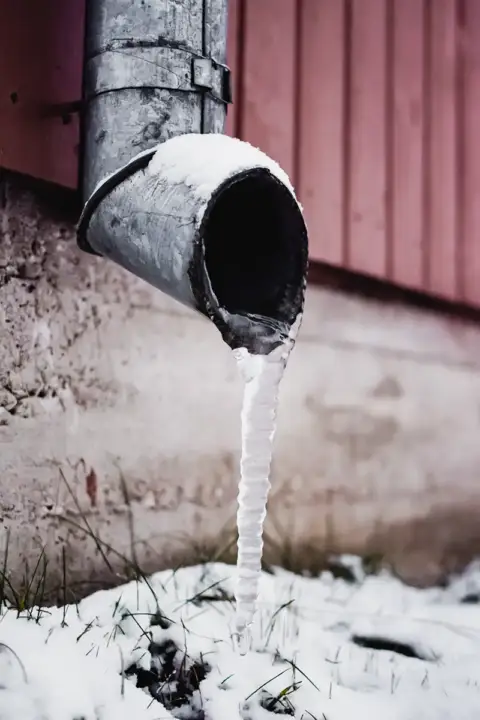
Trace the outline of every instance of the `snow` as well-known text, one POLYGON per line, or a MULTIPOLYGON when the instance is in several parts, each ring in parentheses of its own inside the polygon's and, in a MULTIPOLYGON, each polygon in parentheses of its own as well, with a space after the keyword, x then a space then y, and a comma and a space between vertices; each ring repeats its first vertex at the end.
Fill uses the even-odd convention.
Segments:
POLYGON ((255 168, 266 168, 295 195, 292 185, 285 171, 271 158, 259 149, 247 142, 220 134, 208 134, 188 133, 171 138, 167 141, 158 145, 156 152, 148 166, 146 172, 153 175, 160 175, 172 185, 183 183, 194 188, 196 192, 206 201, 210 200, 213 193, 224 181, 243 171, 255 168))
POLYGON ((20 613, 4 606, 0 616, 0 720, 98 720, 192 718, 196 720, 272 720, 278 714, 317 720, 471 720, 480 717, 479 667, 480 653, 480 607, 473 596, 480 588, 480 566, 477 562, 445 588, 420 590, 408 587, 386 573, 364 577, 360 562, 345 558, 357 580, 348 582, 325 571, 320 578, 305 578, 280 570, 262 576, 258 615, 252 629, 253 651, 243 658, 235 650, 233 641, 235 568, 218 564, 168 571, 112 590, 97 592, 75 605, 59 608, 35 608, 20 613))
MULTIPOLYGON (((155 151, 144 172, 150 176, 159 176, 171 186, 183 183, 192 188, 205 207, 212 195, 223 182, 246 170, 261 168, 266 169, 288 188, 292 195, 296 198, 295 192, 289 177, 279 164, 258 148, 245 141, 215 133, 209 134, 188 133, 173 137, 153 148, 142 151, 133 157, 122 169, 144 157, 149 157, 155 151)), ((95 188, 92 196, 112 177, 121 171, 116 170, 100 180, 95 188)))

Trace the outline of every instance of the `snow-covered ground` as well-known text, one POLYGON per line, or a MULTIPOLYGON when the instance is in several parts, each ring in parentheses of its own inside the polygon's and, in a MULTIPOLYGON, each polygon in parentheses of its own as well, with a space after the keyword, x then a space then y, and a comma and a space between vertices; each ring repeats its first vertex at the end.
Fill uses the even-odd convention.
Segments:
POLYGON ((4 607, 0 617, 0 720, 161 720, 175 717, 187 720, 273 720, 278 713, 305 720, 459 720, 480 718, 480 564, 474 564, 445 589, 415 590, 386 574, 364 577, 359 560, 343 558, 357 580, 336 579, 328 572, 320 578, 304 578, 279 570, 263 576, 260 609, 253 629, 253 650, 243 658, 236 653, 232 639, 234 568, 216 564, 159 573, 150 579, 95 593, 76 605, 59 608, 35 608, 21 613, 4 607))

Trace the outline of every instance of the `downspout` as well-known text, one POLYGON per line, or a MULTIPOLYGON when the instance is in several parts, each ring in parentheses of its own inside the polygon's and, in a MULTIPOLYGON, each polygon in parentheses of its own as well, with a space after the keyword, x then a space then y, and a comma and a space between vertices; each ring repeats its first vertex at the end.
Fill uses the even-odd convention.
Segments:
POLYGON ((230 93, 230 73, 226 65, 227 0, 91 0, 87 2, 86 55, 84 76, 83 193, 86 201, 78 229, 78 243, 82 250, 108 258, 213 321, 230 347, 246 347, 251 353, 266 354, 283 341, 303 308, 307 262, 307 234, 303 216, 287 176, 269 157, 246 143, 222 135, 230 93))

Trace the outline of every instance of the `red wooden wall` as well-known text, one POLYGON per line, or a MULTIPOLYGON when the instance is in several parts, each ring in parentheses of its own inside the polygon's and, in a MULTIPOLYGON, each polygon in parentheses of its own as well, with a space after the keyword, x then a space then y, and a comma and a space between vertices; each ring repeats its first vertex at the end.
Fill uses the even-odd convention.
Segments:
MULTIPOLYGON (((480 122, 480 0, 230 0, 229 58, 234 74, 235 104, 228 117, 228 131, 254 143, 278 160, 293 178, 305 208, 310 231, 312 258, 453 300, 480 306, 480 142, 475 139, 480 122)), ((78 100, 80 93, 84 0, 18 0, 3 7, 0 36, 0 165, 72 187, 77 183, 78 124, 75 116, 49 116, 52 105, 78 100)))
POLYGON ((454 300, 480 306, 480 0, 231 0, 232 63, 236 73, 237 106, 230 130, 267 151, 292 175, 307 214, 313 258, 454 300))
POLYGON ((79 131, 78 114, 58 114, 56 107, 79 99, 81 94, 83 44, 84 0, 19 0, 4 2, 0 2, 0 166, 69 187, 77 187, 77 175, 79 131))

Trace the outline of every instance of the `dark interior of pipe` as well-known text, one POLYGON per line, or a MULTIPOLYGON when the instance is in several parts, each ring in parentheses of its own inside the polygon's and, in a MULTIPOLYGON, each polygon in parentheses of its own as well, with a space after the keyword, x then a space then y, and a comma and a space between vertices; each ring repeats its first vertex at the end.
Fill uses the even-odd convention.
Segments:
POLYGON ((203 230, 203 238, 206 269, 215 295, 220 306, 232 313, 244 313, 261 315, 279 320, 288 320, 305 272, 306 252, 306 232, 303 218, 295 200, 287 188, 264 168, 250 171, 226 186, 217 196, 209 211, 203 230))

